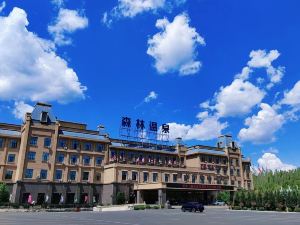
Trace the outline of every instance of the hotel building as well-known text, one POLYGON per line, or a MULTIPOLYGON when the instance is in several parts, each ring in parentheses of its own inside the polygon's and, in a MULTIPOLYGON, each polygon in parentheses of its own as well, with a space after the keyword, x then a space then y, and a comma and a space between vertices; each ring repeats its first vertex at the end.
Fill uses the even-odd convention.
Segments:
POLYGON ((251 161, 243 157, 241 150, 229 136, 221 136, 216 147, 199 145, 187 146, 178 141, 175 145, 166 145, 137 141, 132 141, 112 138, 95 130, 89 130, 85 124, 64 121, 57 119, 53 113, 51 105, 41 103, 37 103, 32 113, 27 113, 23 124, 19 125, 0 123, 0 182, 4 182, 8 185, 11 195, 10 202, 21 203, 26 203, 30 195, 37 204, 41 204, 45 202, 54 204, 63 203, 67 204, 82 203, 116 204, 117 195, 120 191, 125 194, 126 202, 133 203, 164 203, 168 200, 174 204, 186 201, 200 201, 204 203, 210 203, 215 200, 218 191, 227 190, 233 192, 239 189, 253 189, 252 173, 250 169, 251 161))

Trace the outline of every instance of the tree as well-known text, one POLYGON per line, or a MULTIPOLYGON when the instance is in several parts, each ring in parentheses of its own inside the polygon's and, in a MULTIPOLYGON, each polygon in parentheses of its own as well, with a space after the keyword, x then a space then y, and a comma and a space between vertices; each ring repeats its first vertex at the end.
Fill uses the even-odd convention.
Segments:
POLYGON ((118 192, 116 197, 117 203, 118 205, 123 204, 125 204, 125 196, 124 192, 118 192))
POLYGON ((9 202, 9 198, 10 194, 8 190, 7 185, 3 183, 0 183, 0 203, 5 203, 9 202))
POLYGON ((217 196, 217 200, 225 202, 227 204, 229 203, 230 199, 230 193, 227 191, 223 191, 219 192, 217 196))

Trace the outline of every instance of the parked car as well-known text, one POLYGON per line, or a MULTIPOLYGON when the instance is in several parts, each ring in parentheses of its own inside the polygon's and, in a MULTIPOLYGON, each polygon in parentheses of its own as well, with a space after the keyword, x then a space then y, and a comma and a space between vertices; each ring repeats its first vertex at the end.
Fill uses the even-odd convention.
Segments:
POLYGON ((217 200, 217 201, 214 202, 213 205, 220 206, 224 206, 225 204, 225 202, 217 200))
POLYGON ((187 202, 189 203, 184 203, 182 206, 181 210, 184 212, 186 211, 195 212, 197 211, 202 212, 204 211, 204 207, 203 204, 196 202, 187 202))

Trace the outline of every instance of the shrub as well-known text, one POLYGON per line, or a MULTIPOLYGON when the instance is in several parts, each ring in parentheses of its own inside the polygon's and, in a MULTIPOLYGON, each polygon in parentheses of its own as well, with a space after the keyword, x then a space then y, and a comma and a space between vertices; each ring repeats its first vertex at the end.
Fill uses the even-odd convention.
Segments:
POLYGON ((0 203, 5 203, 9 202, 9 195, 10 195, 7 187, 6 184, 2 183, 0 183, 0 203))
POLYGON ((146 205, 145 208, 146 209, 151 209, 151 206, 150 205, 146 205))
POLYGON ((125 204, 125 194, 122 192, 118 192, 116 197, 117 203, 118 205, 125 204))
POLYGON ((300 208, 298 207, 294 209, 294 212, 300 212, 300 208))
POLYGON ((239 206, 235 206, 234 205, 233 210, 240 210, 243 209, 239 206))
POLYGON ((152 209, 157 209, 161 208, 157 205, 156 205, 152 207, 154 208, 152 209))
POLYGON ((135 205, 134 208, 134 210, 145 210, 146 206, 144 205, 135 205))
POLYGON ((224 202, 228 204, 230 199, 230 193, 227 191, 223 191, 219 192, 217 196, 217 200, 223 201, 224 202))
POLYGON ((289 207, 288 210, 288 212, 293 212, 295 208, 291 207, 289 207))
POLYGON ((256 208, 260 211, 265 211, 265 208, 264 207, 263 207, 256 208))

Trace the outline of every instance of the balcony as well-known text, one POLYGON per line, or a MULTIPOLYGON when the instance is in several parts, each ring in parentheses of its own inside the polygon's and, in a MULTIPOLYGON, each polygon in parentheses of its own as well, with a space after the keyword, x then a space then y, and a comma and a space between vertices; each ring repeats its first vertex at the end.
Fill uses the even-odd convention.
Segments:
POLYGON ((149 166, 164 167, 180 168, 184 168, 187 167, 183 164, 176 161, 168 160, 170 161, 155 160, 151 159, 153 160, 134 159, 118 158, 120 159, 112 158, 109 160, 109 164, 118 163, 122 164, 141 165, 149 166))

